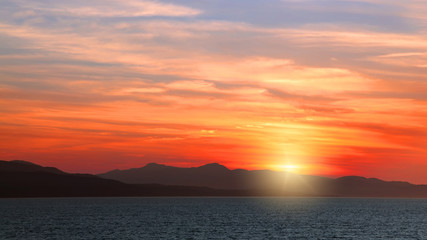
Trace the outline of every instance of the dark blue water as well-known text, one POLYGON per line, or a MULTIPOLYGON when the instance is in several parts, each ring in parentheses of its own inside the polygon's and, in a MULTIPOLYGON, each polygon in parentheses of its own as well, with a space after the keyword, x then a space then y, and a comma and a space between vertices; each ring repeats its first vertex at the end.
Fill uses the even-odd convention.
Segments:
POLYGON ((52 198, 50 199, 0 199, 0 239, 332 239, 336 238, 349 239, 427 239, 427 199, 354 199, 322 198, 52 198))

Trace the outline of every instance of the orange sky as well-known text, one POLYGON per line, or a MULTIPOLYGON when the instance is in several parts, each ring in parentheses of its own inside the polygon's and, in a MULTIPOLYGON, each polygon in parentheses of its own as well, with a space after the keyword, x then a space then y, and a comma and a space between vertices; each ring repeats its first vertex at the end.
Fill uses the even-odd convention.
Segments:
POLYGON ((341 0, 315 1, 277 0, 265 5, 258 1, 175 1, 47 1, 5 0, 0 6, 0 160, 22 159, 72 172, 102 173, 109 170, 139 167, 151 162, 180 166, 199 166, 206 163, 217 162, 232 168, 283 170, 287 166, 296 166, 293 170, 299 173, 332 176, 354 175, 427 184, 427 17, 427 2, 415 0, 402 2, 375 0, 341 0))

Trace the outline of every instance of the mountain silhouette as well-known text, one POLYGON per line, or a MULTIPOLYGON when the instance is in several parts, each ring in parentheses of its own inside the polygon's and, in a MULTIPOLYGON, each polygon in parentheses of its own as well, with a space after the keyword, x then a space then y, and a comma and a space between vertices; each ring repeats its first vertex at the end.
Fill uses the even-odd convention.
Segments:
POLYGON ((90 197, 113 196, 300 196, 335 197, 427 197, 427 186, 394 181, 390 182, 374 178, 367 178, 356 176, 348 176, 335 179, 267 170, 256 170, 250 171, 242 169, 231 170, 217 163, 207 164, 199 167, 183 168, 169 166, 153 163, 148 164, 144 167, 125 170, 114 170, 98 176, 87 174, 70 174, 53 167, 43 167, 30 162, 14 160, 16 161, 0 161, 0 197, 90 197))
POLYGON ((333 184, 333 192, 338 195, 354 197, 362 196, 367 197, 376 197, 397 196, 395 197, 403 196, 422 197, 426 197, 427 185, 416 185, 405 182, 393 181, 389 182, 385 181, 375 178, 367 178, 356 176, 345 176, 347 177, 336 178, 333 184))
POLYGON ((21 160, 3 161, 0 160, 0 170, 9 172, 13 171, 28 172, 46 172, 58 174, 66 174, 66 173, 56 168, 52 167, 43 167, 30 162, 21 160))
POLYGON ((384 181, 374 178, 367 178, 356 176, 349 176, 333 179, 324 177, 305 175, 301 175, 288 172, 282 172, 267 170, 254 170, 250 171, 242 169, 231 170, 217 163, 208 164, 198 167, 184 168, 168 166, 154 163, 150 163, 143 167, 124 170, 116 170, 97 175, 103 178, 112 179, 131 184, 157 184, 206 187, 218 189, 239 190, 246 190, 255 195, 316 196, 359 197, 427 197, 427 186, 423 185, 415 185, 405 182, 390 182, 384 181))
MULTIPOLYGON (((185 168, 173 167, 154 163, 150 163, 143 167, 124 170, 117 170, 97 175, 104 178, 117 180, 125 183, 136 184, 146 184, 153 183, 169 185, 196 186, 200 186, 221 189, 239 189, 265 191, 276 191, 279 189, 295 192, 301 192, 301 185, 313 184, 318 185, 321 183, 330 181, 331 179, 322 177, 301 175, 285 172, 281 172, 266 170, 256 170, 250 171, 242 169, 231 170, 222 165, 215 163, 208 164, 198 167, 185 168)), ((314 188, 304 188, 304 193, 309 194, 315 194, 318 189, 314 188)))
POLYGON ((126 184, 115 180, 105 179, 89 174, 73 174, 67 173, 52 167, 44 167, 25 161, 0 161, 0 197, 83 197, 128 196, 220 196, 247 195, 247 193, 236 191, 228 191, 212 189, 204 187, 178 186, 166 186, 158 184, 126 184))

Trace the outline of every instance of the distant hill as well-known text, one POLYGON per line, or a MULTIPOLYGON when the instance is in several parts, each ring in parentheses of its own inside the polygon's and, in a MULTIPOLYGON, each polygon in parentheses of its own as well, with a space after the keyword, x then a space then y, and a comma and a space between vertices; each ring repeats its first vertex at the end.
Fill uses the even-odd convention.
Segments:
POLYGON ((427 185, 416 185, 405 182, 389 181, 385 181, 375 178, 367 178, 356 176, 346 176, 334 180, 331 186, 331 193, 339 196, 354 197, 422 197, 427 197, 427 185))
POLYGON ((152 163, 140 168, 125 170, 115 170, 98 176, 87 174, 71 174, 52 167, 45 167, 24 161, 0 161, 0 197, 84 197, 119 196, 300 196, 335 197, 427 197, 427 185, 415 185, 405 182, 388 182, 373 178, 367 178, 355 176, 350 176, 334 179, 322 177, 301 175, 267 170, 260 170, 250 171, 241 169, 231 170, 219 164, 209 164, 194 168, 180 168, 152 163))
POLYGON ((122 182, 136 184, 156 183, 168 185, 201 186, 222 189, 276 189, 282 187, 284 183, 290 183, 287 185, 295 185, 298 181, 320 182, 328 181, 331 179, 322 177, 297 175, 290 173, 265 170, 256 170, 250 171, 242 169, 231 170, 222 165, 215 163, 207 164, 199 167, 183 168, 168 166, 154 163, 150 163, 143 167, 124 170, 114 170, 97 176, 109 179, 114 179, 122 182))
POLYGON ((0 160, 0 171, 14 172, 18 171, 23 172, 46 172, 58 174, 66 174, 66 173, 56 168, 52 167, 43 167, 30 162, 25 161, 21 160, 3 161, 0 160))
POLYGON ((228 196, 235 195, 244 195, 247 193, 239 192, 233 192, 200 187, 174 186, 165 186, 158 184, 126 184, 115 180, 105 179, 89 174, 69 174, 52 167, 43 167, 29 162, 21 161, 0 161, 0 197, 90 197, 113 196, 220 196, 224 195, 228 196))
POLYGON ((143 167, 124 170, 115 170, 102 174, 97 175, 103 178, 112 179, 131 184, 157 184, 174 185, 208 187, 218 189, 241 190, 248 190, 255 195, 274 195, 297 196, 326 196, 349 197, 427 197, 427 186, 423 185, 415 185, 405 182, 388 182, 373 178, 367 178, 355 176, 350 176, 334 179, 324 177, 305 175, 267 170, 256 170, 250 171, 241 169, 231 170, 219 164, 215 163, 207 164, 199 167, 183 168, 168 166, 154 163, 150 163, 143 167))

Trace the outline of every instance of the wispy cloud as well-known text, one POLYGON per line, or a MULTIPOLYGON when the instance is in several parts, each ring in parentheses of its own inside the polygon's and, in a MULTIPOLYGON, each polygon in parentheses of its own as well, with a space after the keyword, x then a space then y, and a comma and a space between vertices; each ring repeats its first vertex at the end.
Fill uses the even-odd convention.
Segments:
POLYGON ((169 16, 173 17, 178 16, 193 16, 202 13, 198 10, 193 8, 172 4, 164 3, 156 1, 144 0, 145 1, 131 0, 118 1, 116 0, 103 0, 79 1, 81 0, 68 2, 64 1, 20 1, 21 6, 28 10, 21 10, 14 14, 15 17, 24 17, 38 15, 68 16, 75 17, 130 17, 153 16, 169 16))

